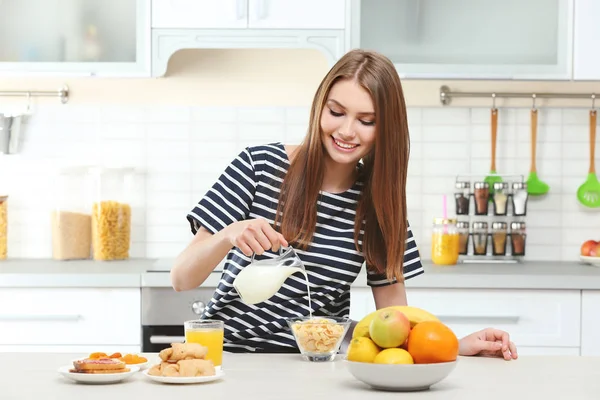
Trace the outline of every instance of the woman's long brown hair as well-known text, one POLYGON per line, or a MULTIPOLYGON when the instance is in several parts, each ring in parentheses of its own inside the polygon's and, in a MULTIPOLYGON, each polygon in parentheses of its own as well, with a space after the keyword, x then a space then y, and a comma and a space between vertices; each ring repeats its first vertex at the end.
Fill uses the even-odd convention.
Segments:
POLYGON ((354 229, 355 247, 364 254, 367 268, 385 274, 389 280, 403 281, 402 270, 407 230, 406 182, 410 145, 405 103, 400 80, 393 64, 385 57, 377 53, 361 50, 353 50, 343 56, 331 69, 319 86, 312 104, 307 136, 295 152, 282 185, 275 221, 275 225, 289 242, 301 249, 306 249, 314 234, 317 217, 317 203, 323 182, 326 152, 322 139, 320 118, 332 86, 341 79, 353 80, 370 93, 375 109, 376 138, 373 151, 363 159, 364 166, 363 170, 364 184, 357 210, 354 229), (360 231, 365 228, 361 247, 358 241, 360 231))

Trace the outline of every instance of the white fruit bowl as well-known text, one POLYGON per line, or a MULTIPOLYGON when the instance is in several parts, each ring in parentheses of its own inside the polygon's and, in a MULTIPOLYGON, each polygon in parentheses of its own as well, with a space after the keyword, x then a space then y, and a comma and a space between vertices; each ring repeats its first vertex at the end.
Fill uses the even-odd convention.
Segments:
POLYGON ((349 372, 358 380, 370 386, 374 389, 389 391, 418 391, 427 390, 433 385, 445 379, 455 368, 458 361, 442 363, 426 364, 379 364, 356 362, 345 360, 349 372))
POLYGON ((596 257, 586 256, 580 255, 580 260, 584 263, 589 264, 596 267, 600 266, 600 257, 596 257))

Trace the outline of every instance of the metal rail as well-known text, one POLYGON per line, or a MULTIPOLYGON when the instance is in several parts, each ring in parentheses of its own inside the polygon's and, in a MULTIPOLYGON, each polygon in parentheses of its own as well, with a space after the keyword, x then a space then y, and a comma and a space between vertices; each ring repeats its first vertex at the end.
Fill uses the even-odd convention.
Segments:
POLYGON ((63 104, 67 103, 69 99, 69 87, 65 85, 59 89, 55 91, 0 91, 0 97, 16 97, 21 96, 29 98, 32 97, 59 97, 63 104))

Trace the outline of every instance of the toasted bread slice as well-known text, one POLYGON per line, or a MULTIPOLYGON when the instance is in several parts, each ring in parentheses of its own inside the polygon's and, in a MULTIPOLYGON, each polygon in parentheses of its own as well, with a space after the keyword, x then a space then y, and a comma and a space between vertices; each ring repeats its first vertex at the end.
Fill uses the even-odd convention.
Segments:
POLYGON ((116 370, 123 369, 127 366, 123 361, 116 359, 103 358, 99 359, 88 359, 77 360, 73 362, 74 369, 79 370, 116 370))
POLYGON ((104 374, 119 373, 123 373, 128 372, 131 370, 128 368, 123 368, 121 369, 98 370, 82 370, 72 369, 68 372, 76 373, 95 374, 104 374))

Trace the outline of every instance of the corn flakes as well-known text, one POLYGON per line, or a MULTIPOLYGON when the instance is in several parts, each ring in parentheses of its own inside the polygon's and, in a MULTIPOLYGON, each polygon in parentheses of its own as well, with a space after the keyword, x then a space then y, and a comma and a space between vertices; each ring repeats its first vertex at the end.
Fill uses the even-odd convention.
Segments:
POLYGON ((345 331, 344 326, 334 323, 326 319, 313 319, 305 321, 299 321, 292 324, 292 328, 299 346, 304 352, 323 353, 330 353, 337 350, 337 346, 345 331))
POLYGON ((114 201, 103 201, 93 205, 92 220, 92 230, 93 258, 96 260, 121 260, 129 258, 130 237, 131 225, 131 208, 129 204, 121 203, 114 201))

